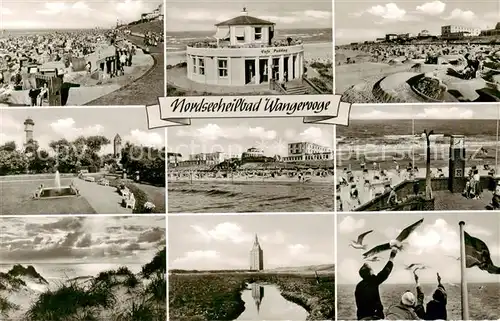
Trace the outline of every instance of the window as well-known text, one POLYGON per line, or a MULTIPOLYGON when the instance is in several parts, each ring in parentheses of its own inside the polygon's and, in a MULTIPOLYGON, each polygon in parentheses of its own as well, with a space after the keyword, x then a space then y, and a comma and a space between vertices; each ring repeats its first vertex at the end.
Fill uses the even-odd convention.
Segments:
POLYGON ((192 58, 193 68, 193 73, 197 73, 197 58, 195 57, 192 58))
POLYGON ((219 77, 222 78, 228 77, 228 60, 226 59, 219 59, 218 62, 218 69, 219 77))
POLYGON ((263 39, 262 38, 262 28, 260 27, 255 27, 254 39, 257 40, 263 39))
POLYGON ((239 41, 245 41, 245 37, 243 36, 236 36, 236 40, 239 41))
POLYGON ((199 58, 198 61, 198 65, 199 73, 200 75, 204 75, 204 68, 205 70, 204 62, 204 58, 199 58))

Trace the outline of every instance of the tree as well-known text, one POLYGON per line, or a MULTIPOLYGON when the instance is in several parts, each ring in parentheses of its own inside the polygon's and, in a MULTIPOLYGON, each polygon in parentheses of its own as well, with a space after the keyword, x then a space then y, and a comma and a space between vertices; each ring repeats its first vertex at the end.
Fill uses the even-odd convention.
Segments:
POLYGON ((20 174, 25 173, 28 168, 28 160, 26 155, 15 150, 14 151, 0 150, 0 175, 5 175, 20 174))
POLYGON ((0 146, 0 151, 4 151, 11 152, 15 151, 17 149, 17 145, 16 145, 15 141, 9 141, 0 146))
POLYGON ((25 148, 24 152, 27 153, 35 154, 38 152, 39 146, 38 142, 36 140, 30 139, 27 143, 25 147, 25 148))

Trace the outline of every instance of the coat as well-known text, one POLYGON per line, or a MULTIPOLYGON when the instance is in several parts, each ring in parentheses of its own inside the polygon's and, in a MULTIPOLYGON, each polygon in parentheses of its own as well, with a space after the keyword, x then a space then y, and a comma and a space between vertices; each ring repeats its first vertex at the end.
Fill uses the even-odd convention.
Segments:
POLYGON ((355 297, 357 309, 357 316, 358 320, 366 318, 373 318, 384 319, 383 305, 380 298, 379 287, 389 276, 393 268, 393 262, 389 261, 377 275, 371 275, 366 277, 357 284, 355 291, 355 297))
POLYGON ((447 302, 447 294, 443 285, 439 284, 433 295, 433 299, 427 303, 426 309, 426 313, 425 320, 447 320, 447 312, 446 308, 447 302))

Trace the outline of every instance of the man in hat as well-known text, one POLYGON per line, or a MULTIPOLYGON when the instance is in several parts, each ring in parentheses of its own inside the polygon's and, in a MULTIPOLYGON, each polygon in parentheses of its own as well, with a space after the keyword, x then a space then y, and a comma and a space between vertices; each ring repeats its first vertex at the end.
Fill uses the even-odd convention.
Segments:
POLYGON ((382 270, 378 274, 374 274, 372 269, 369 264, 364 263, 360 269, 359 274, 362 279, 356 286, 355 293, 355 297, 357 309, 357 316, 358 320, 371 320, 384 319, 384 309, 380 298, 379 287, 389 276, 392 271, 394 265, 393 261, 397 253, 397 248, 393 247, 388 261, 382 270))
POLYGON ((419 283, 419 279, 415 269, 413 272, 416 285, 417 295, 417 299, 411 291, 407 290, 401 297, 399 304, 394 305, 389 308, 387 312, 386 319, 389 320, 420 320, 425 318, 425 310, 423 305, 424 299, 424 294, 419 283))

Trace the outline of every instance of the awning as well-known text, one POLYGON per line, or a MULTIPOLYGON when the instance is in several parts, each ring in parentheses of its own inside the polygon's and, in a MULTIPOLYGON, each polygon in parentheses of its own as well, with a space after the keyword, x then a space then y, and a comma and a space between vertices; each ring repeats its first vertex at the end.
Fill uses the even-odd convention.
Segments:
POLYGON ((229 34, 230 32, 228 28, 219 28, 214 36, 214 38, 219 39, 217 40, 221 40, 228 39, 229 38, 229 34))
POLYGON ((238 37, 244 37, 245 33, 245 32, 244 28, 238 27, 236 28, 235 29, 235 36, 238 37))

